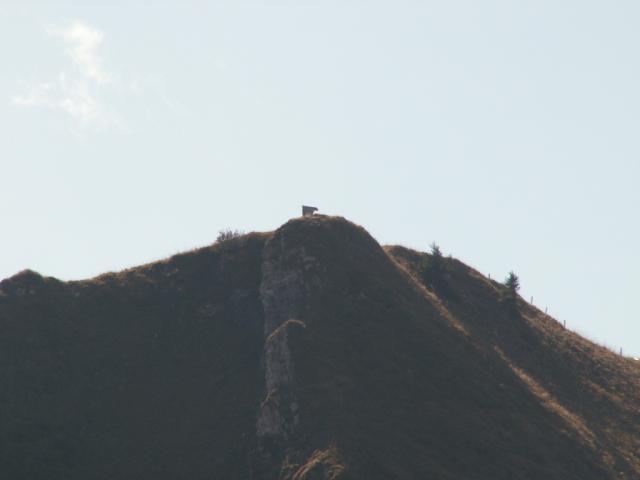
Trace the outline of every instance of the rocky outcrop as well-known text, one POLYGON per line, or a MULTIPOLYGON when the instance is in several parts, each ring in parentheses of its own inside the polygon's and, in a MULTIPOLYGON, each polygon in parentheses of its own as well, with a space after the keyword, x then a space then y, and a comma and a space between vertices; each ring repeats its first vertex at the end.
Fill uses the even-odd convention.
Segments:
POLYGON ((288 238, 286 228, 278 231, 267 243, 263 254, 262 275, 260 294, 264 315, 264 348, 263 357, 264 379, 264 396, 261 403, 256 423, 256 429, 258 446, 257 471, 269 477, 268 472, 278 468, 283 458, 291 456, 288 447, 297 432, 300 422, 298 397, 296 393, 295 380, 296 371, 291 348, 292 337, 306 328, 304 321, 306 300, 321 289, 321 283, 316 272, 318 263, 314 257, 310 256, 301 243, 288 238))

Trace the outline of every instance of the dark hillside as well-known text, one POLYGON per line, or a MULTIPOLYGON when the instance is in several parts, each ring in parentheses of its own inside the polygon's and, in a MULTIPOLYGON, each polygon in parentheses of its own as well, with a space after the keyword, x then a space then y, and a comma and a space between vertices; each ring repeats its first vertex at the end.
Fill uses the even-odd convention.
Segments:
POLYGON ((448 260, 443 279, 435 289, 420 273, 428 255, 399 247, 382 248, 365 230, 341 218, 317 216, 292 220, 272 233, 248 235, 151 264, 81 282, 63 283, 27 270, 0 283, 0 375, 6 388, 0 389, 0 471, 15 479, 303 479, 599 480, 640 478, 640 371, 636 365, 572 333, 521 300, 506 302, 502 288, 456 260, 448 260))
MULTIPOLYGON (((448 262, 446 280, 452 293, 443 301, 448 309, 471 333, 476 343, 498 351, 505 361, 547 408, 565 421, 568 426, 584 438, 607 466, 613 471, 623 474, 622 478, 639 478, 640 466, 640 363, 629 358, 622 357, 566 329, 558 321, 519 298, 516 315, 505 309, 500 300, 505 288, 455 259, 448 262)), ((388 247, 388 253, 413 274, 416 281, 421 281, 420 269, 429 255, 400 247, 388 247)))
POLYGON ((165 261, 114 274, 106 274, 92 280, 65 284, 27 271, 0 283, 0 349, 3 386, 0 392, 0 470, 4 479, 51 479, 212 478, 248 478, 247 458, 261 387, 259 372, 262 332, 261 308, 259 300, 260 258, 265 236, 252 235, 228 243, 177 256, 165 261))
POLYGON ((277 231, 269 242, 278 248, 272 253, 285 265, 280 274, 306 286, 299 304, 287 312, 305 324, 289 342, 291 362, 297 369, 292 383, 299 405, 299 424, 283 433, 295 447, 284 451, 292 475, 303 471, 317 452, 332 452, 338 465, 343 458, 348 478, 420 478, 428 474, 443 478, 522 478, 569 479, 606 478, 605 469, 587 441, 542 404, 496 350, 478 342, 440 302, 393 262, 366 232, 341 219, 318 217, 290 222, 277 231))

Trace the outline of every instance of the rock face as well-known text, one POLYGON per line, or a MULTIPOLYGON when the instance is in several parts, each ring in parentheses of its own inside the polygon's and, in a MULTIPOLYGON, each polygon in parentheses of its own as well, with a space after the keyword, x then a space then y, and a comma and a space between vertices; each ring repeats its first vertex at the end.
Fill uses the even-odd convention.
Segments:
POLYGON ((261 403, 256 425, 258 448, 255 477, 271 478, 278 473, 283 456, 291 461, 295 455, 287 446, 294 444, 300 421, 299 403, 295 379, 296 371, 292 356, 290 343, 298 331, 306 327, 303 319, 309 299, 321 290, 317 260, 307 253, 304 245, 288 241, 287 229, 276 232, 266 245, 263 254, 260 293, 264 317, 264 352, 263 357, 264 379, 264 397, 261 403))

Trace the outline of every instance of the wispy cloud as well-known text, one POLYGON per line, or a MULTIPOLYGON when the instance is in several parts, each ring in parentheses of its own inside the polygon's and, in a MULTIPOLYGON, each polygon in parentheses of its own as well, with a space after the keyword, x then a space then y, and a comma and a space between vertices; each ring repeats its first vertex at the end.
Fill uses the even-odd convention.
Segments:
POLYGON ((64 27, 47 27, 46 33, 62 42, 68 63, 62 67, 55 77, 46 81, 30 83, 24 86, 24 93, 12 96, 12 102, 16 107, 31 108, 43 108, 63 113, 75 121, 76 125, 84 128, 101 129, 112 127, 123 127, 120 115, 106 104, 105 96, 109 93, 120 89, 115 75, 105 70, 100 53, 100 49, 104 40, 104 33, 81 20, 77 20, 64 27))
POLYGON ((19 93, 11 96, 10 100, 14 107, 29 109, 45 109, 65 116, 71 120, 71 130, 76 133, 91 131, 117 130, 128 132, 133 131, 134 116, 144 110, 145 118, 149 118, 148 111, 156 104, 178 116, 188 114, 188 110, 182 103, 171 98, 166 92, 164 75, 130 72, 126 75, 112 69, 103 53, 108 45, 108 37, 99 29, 82 20, 76 20, 66 24, 45 27, 43 34, 49 37, 62 54, 63 62, 51 72, 51 76, 37 81, 25 82, 18 89, 19 93), (127 119, 122 115, 121 111, 127 113, 127 119))
POLYGON ((75 66, 82 75, 101 84, 109 82, 111 76, 102 68, 102 62, 98 51, 104 39, 104 34, 100 31, 92 27, 81 21, 77 20, 65 28, 59 28, 51 27, 46 30, 52 36, 61 38, 67 46, 67 53, 75 66))

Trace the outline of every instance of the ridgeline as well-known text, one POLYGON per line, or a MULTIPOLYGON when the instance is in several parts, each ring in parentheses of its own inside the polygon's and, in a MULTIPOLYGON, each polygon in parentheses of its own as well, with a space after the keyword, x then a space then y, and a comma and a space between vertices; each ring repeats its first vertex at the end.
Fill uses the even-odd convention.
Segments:
POLYGON ((391 479, 486 480, 640 480, 640 362, 624 358, 575 334, 516 295, 455 259, 442 257, 430 272, 431 255, 400 247, 381 247, 365 230, 340 217, 314 216, 291 220, 272 233, 252 233, 146 265, 82 281, 64 282, 27 270, 0 282, 0 468, 3 478, 36 480, 391 479))

